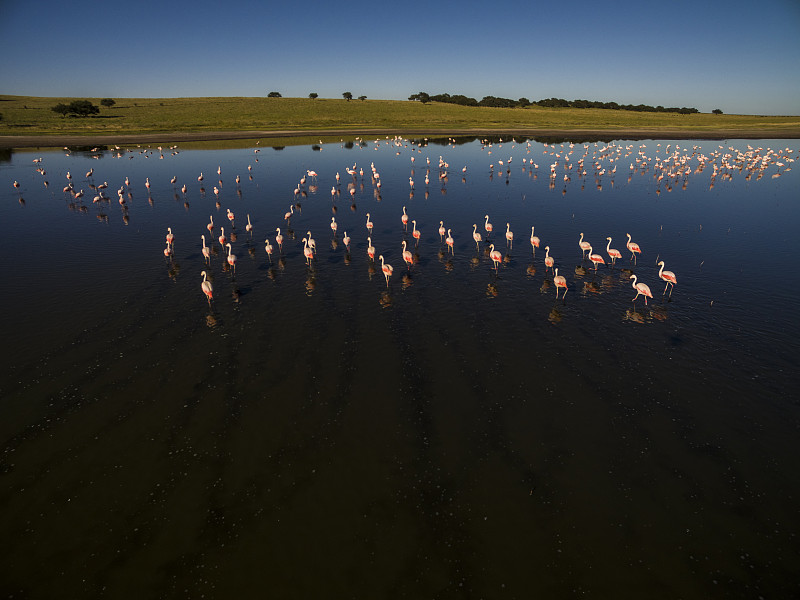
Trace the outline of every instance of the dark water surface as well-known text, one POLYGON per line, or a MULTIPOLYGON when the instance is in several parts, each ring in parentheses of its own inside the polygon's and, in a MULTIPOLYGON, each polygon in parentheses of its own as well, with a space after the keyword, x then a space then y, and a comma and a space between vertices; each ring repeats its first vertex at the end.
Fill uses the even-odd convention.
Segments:
POLYGON ((798 596, 799 515, 797 313, 796 238, 800 214, 796 140, 627 141, 546 145, 516 141, 417 145, 403 139, 358 144, 212 150, 136 148, 114 152, 17 151, 0 164, 0 246, 6 259, 1 303, 6 354, 0 370, 2 469, 0 492, 0 594, 16 598, 534 598, 785 598, 798 596), (613 268, 581 260, 580 232, 609 263, 606 238, 624 255, 613 268), (484 242, 476 248, 471 225, 483 234, 486 213, 495 227, 491 239, 504 258, 496 272, 484 242), (367 258, 366 213, 374 223, 371 242, 395 269, 387 288, 380 266, 367 258), (230 238, 227 208, 235 212, 235 276, 217 239, 221 224, 230 238), (544 262, 546 244, 569 288, 559 300, 544 262), (671 300, 663 295, 657 260, 678 276, 671 300), (631 273, 650 286, 654 300, 632 302, 631 273), (318 255, 307 267, 301 240, 311 229, 318 255), (401 221, 403 206, 422 232, 418 246, 401 221), (214 283, 214 300, 207 304, 200 286, 205 269, 214 283), (453 256, 437 234, 440 219, 455 239, 453 256), (628 232, 643 250, 634 266, 625 247, 628 232), (172 258, 162 255, 168 226, 176 236, 172 258), (403 239, 416 256, 410 271, 402 261, 403 239), (81 198, 62 192, 68 170, 81 198), (213 251, 208 266, 201 253, 201 233, 213 251), (529 238, 532 225, 542 244, 534 256, 529 238), (281 255, 274 240, 277 226, 286 238, 281 255), (263 245, 268 235, 275 249, 271 265, 263 245), (88 185, 106 182, 104 201, 88 185), (506 248, 506 222, 514 233, 513 249, 506 248), (282 215, 298 202, 288 227, 282 215), (309 168, 319 176, 298 184, 309 168))

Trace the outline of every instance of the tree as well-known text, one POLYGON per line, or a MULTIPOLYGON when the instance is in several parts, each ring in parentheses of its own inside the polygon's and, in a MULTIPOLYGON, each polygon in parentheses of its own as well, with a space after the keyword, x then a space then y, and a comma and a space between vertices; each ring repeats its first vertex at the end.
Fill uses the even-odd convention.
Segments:
POLYGON ((70 112, 69 106, 63 103, 60 103, 50 108, 52 111, 57 113, 64 117, 70 112))
POLYGON ((82 117, 88 116, 93 114, 97 114, 101 111, 98 106, 94 105, 88 100, 75 100, 69 104, 69 112, 82 117))
POLYGON ((311 92, 308 97, 311 99, 315 99, 318 98, 318 94, 314 92, 311 92))
POLYGON ((723 111, 720 109, 717 108, 711 111, 713 112, 711 113, 719 115, 723 114, 723 111))
POLYGON ((270 98, 281 98, 282 96, 279 92, 275 91, 270 91, 267 97, 270 98))
POLYGON ((353 96, 351 92, 347 91, 342 94, 343 98, 347 100, 348 101, 352 100, 353 96))
POLYGON ((365 95, 363 95, 358 97, 359 100, 363 101, 367 99, 367 96, 365 95))
POLYGON ((408 100, 413 101, 418 101, 424 104, 430 102, 430 95, 425 92, 419 92, 418 94, 414 94, 409 97, 408 100))
POLYGON ((65 116, 72 114, 76 116, 84 117, 99 113, 100 111, 99 107, 93 104, 88 100, 76 100, 67 105, 60 103, 50 108, 52 111, 65 116))
POLYGON ((525 97, 520 97, 517 102, 518 106, 522 107, 526 107, 530 105, 531 103, 529 99, 525 97))
POLYGON ((100 101, 100 103, 102 106, 110 108, 116 104, 115 100, 110 98, 105 98, 100 101))

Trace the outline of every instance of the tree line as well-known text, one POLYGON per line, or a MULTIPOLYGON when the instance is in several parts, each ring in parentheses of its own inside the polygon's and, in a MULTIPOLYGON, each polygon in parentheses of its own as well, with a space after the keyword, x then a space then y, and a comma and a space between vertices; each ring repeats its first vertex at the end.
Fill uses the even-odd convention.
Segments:
POLYGON ((452 95, 446 93, 442 94, 430 95, 424 91, 410 96, 409 100, 425 103, 432 102, 439 102, 470 106, 513 108, 522 108, 533 105, 548 107, 595 108, 615 110, 627 110, 643 112, 673 112, 683 114, 690 114, 699 112, 696 108, 652 106, 642 104, 634 105, 622 105, 615 102, 605 102, 584 100, 580 99, 571 101, 559 98, 548 98, 532 102, 524 97, 515 100, 506 98, 491 96, 485 96, 479 101, 473 98, 458 94, 452 95))

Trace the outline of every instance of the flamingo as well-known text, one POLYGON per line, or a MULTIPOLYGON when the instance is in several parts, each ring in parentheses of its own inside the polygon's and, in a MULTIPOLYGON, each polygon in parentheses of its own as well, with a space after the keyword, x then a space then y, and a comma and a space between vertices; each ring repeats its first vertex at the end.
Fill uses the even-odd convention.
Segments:
POLYGON ((628 232, 626 235, 628 239, 628 241, 626 245, 628 249, 632 254, 632 258, 636 264, 636 258, 635 253, 641 253, 641 249, 637 243, 631 241, 631 236, 628 232))
POLYGON ((315 241, 311 236, 311 230, 307 231, 307 235, 308 245, 312 252, 316 250, 316 246, 315 241))
POLYGON ((369 258, 374 261, 375 250, 375 248, 376 247, 372 246, 371 237, 368 237, 368 246, 367 250, 369 258))
POLYGON ((605 262, 601 255, 592 253, 592 248, 590 244, 588 252, 588 256, 589 260, 595 264, 595 270, 596 272, 599 264, 605 264, 605 262))
POLYGON ((581 248, 582 252, 582 260, 584 257, 584 253, 591 250, 591 245, 587 242, 583 241, 584 232, 583 234, 581 231, 580 235, 579 246, 581 248))
POLYGON ((451 235, 451 229, 447 229, 447 234, 446 243, 450 250, 453 254, 454 256, 454 240, 452 236, 451 235))
POLYGON ((308 265, 310 265, 310 262, 313 257, 313 250, 308 246, 308 242, 307 238, 303 238, 302 241, 304 244, 304 249, 303 251, 308 265))
POLYGON ((316 182, 317 176, 318 176, 316 172, 312 170, 307 170, 307 173, 308 177, 314 179, 316 182))
POLYGON ((440 236, 440 242, 442 241, 446 232, 446 231, 443 225, 443 221, 440 221, 440 226, 438 231, 440 236))
POLYGON ((233 269, 234 274, 235 276, 235 270, 237 258, 236 256, 232 254, 232 248, 230 243, 227 243, 226 245, 228 249, 228 255, 227 259, 228 263, 233 269))
POLYGON ((413 263, 413 256, 411 252, 407 250, 407 243, 404 239, 402 242, 403 249, 402 254, 403 259, 407 264, 409 271, 411 266, 413 263))
POLYGON ((564 296, 562 296, 562 300, 564 299, 568 289, 567 286, 565 277, 558 275, 558 269, 555 269, 554 283, 556 287, 556 297, 558 300, 558 291, 560 287, 563 287, 565 290, 564 296))
POLYGON ((145 185, 148 190, 150 190, 151 186, 151 181, 150 183, 149 177, 146 177, 146 180, 145 185))
POLYGON ((203 277, 203 281, 201 285, 201 289, 207 298, 209 305, 213 297, 213 287, 210 281, 207 280, 207 272, 202 270, 201 274, 203 277))
POLYGON ((374 223, 370 220, 370 215, 368 212, 366 215, 366 227, 369 231, 370 235, 371 235, 374 223))
POLYGON ((276 228, 277 234, 275 240, 279 247, 279 251, 282 252, 282 248, 283 236, 282 236, 280 228, 276 228))
POLYGON ((653 298, 652 294, 649 288, 646 284, 642 283, 637 283, 637 276, 634 274, 629 277, 634 280, 631 286, 637 291, 637 295, 631 300, 634 302, 639 295, 644 295, 646 306, 647 304, 647 298, 653 298))
POLYGON ((530 240, 532 247, 532 249, 535 256, 535 249, 539 247, 540 245, 540 239, 536 236, 534 234, 535 227, 533 226, 532 225, 531 231, 531 235, 530 240))
POLYGON ((330 225, 330 227, 335 236, 336 233, 338 228, 338 226, 335 220, 335 216, 334 218, 333 216, 330 225))
POLYGON ((621 253, 616 249, 611 248, 610 246, 612 239, 611 237, 607 237, 608 242, 607 249, 607 253, 612 260, 612 266, 614 265, 617 258, 621 258, 621 253))
POLYGON ((388 289, 389 283, 389 279, 393 273, 393 267, 389 264, 384 263, 384 257, 381 255, 378 257, 382 264, 382 271, 385 277, 388 289))
POLYGON ((268 237, 265 241, 265 250, 267 253, 271 264, 271 261, 272 263, 271 256, 273 252, 273 247, 270 243, 269 239, 268 237))
POLYGON ((213 215, 210 215, 210 221, 206 226, 209 232, 213 232, 214 225, 213 222, 213 215))
POLYGON ((227 209, 227 217, 232 226, 233 225, 234 219, 235 217, 233 212, 229 209, 227 209))
POLYGON ((168 227, 168 232, 166 235, 166 241, 168 245, 172 245, 174 238, 171 228, 168 227))
POLYGON ((170 182, 174 186, 177 181, 177 176, 173 176, 170 181, 170 182))
POLYGON ((665 294, 667 289, 670 285, 674 286, 670 290, 670 297, 675 285, 678 282, 674 273, 670 271, 664 271, 664 261, 659 261, 658 265, 660 265, 659 277, 667 283, 664 292, 665 294))
POLYGON ((347 234, 346 230, 344 233, 343 242, 349 253, 349 246, 351 239, 347 234))
POLYGON ((250 221, 250 216, 251 215, 247 214, 247 223, 246 228, 245 226, 247 232, 252 232, 253 227, 250 221))
POLYGON ((510 223, 507 223, 507 230, 505 236, 507 240, 507 246, 508 244, 510 248, 513 248, 513 232, 510 231, 510 223))
POLYGON ((416 228, 416 221, 412 220, 413 229, 412 232, 412 236, 415 238, 417 245, 421 236, 421 231, 416 228))
POLYGON ((493 225, 488 221, 489 217, 488 215, 489 214, 485 215, 485 229, 487 233, 487 240, 489 239, 488 238, 491 234, 493 230, 493 225))
POLYGON ((544 261, 546 266, 546 270, 548 268, 552 269, 554 265, 554 260, 553 258, 549 256, 549 250, 550 250, 549 246, 545 246, 546 254, 544 261))
POLYGON ((479 244, 482 240, 482 238, 481 234, 476 232, 477 225, 473 223, 473 238, 476 244, 476 250, 480 249, 479 248, 479 244))
POLYGON ((407 225, 409 218, 406 212, 406 208, 407 207, 403 206, 403 215, 401 216, 401 220, 404 226, 404 229, 407 228, 407 225))
POLYGON ((290 205, 290 211, 286 212, 284 216, 284 219, 288 222, 293 215, 294 213, 293 209, 293 205, 290 205))
POLYGON ((201 235, 203 245, 202 249, 202 253, 207 263, 207 265, 210 259, 210 251, 209 247, 206 246, 205 239, 205 235, 201 235))
POLYGON ((490 257, 493 262, 496 272, 499 265, 502 260, 502 256, 500 252, 493 249, 495 248, 494 244, 490 244, 490 257))
POLYGON ((166 247, 163 252, 165 257, 170 257, 172 253, 172 251, 169 243, 168 241, 166 247))
POLYGON ((218 239, 220 245, 224 247, 226 243, 226 239, 224 233, 224 227, 220 227, 221 233, 221 234, 218 239))
POLYGON ((91 177, 92 177, 93 173, 93 168, 90 168, 88 172, 86 173, 86 177, 87 179, 91 177))
POLYGON ((201 173, 197 178, 198 182, 202 182, 204 178, 204 176, 202 172, 201 173))
POLYGON ((181 190, 184 195, 186 194, 188 189, 185 183, 181 188, 181 190))

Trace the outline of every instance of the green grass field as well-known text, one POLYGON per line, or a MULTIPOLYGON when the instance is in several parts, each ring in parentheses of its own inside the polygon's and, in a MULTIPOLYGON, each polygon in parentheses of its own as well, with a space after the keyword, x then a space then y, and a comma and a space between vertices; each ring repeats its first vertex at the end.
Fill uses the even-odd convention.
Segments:
MULTIPOLYGON (((227 97, 150 99, 140 98, 116 98, 116 105, 110 108, 101 107, 100 115, 84 118, 60 116, 50 110, 57 103, 68 103, 75 99, 0 95, 0 136, 137 134, 186 132, 347 130, 356 133, 362 130, 425 131, 432 133, 471 130, 590 130, 594 131, 639 130, 709 132, 721 131, 744 132, 751 130, 779 133, 800 131, 800 116, 768 116, 656 113, 591 109, 529 107, 511 109, 462 106, 438 103, 423 104, 407 101, 286 98, 261 98, 227 97)), ((95 104, 100 106, 100 98, 89 98, 95 104)))

